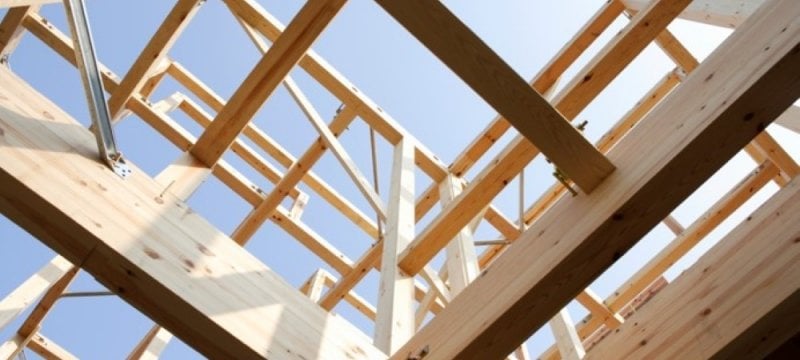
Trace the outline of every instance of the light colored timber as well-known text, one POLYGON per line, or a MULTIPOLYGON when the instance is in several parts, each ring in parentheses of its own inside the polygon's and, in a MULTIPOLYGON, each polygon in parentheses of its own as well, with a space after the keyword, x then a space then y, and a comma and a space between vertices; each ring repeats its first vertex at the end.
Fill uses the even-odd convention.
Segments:
POLYGON ((695 71, 607 155, 618 168, 593 194, 586 197, 563 197, 515 242, 513 252, 506 252, 491 267, 413 338, 398 354, 413 353, 428 346, 430 358, 474 358, 487 359, 504 357, 557 312, 711 175, 795 101, 800 93, 800 68, 792 65, 800 61, 800 9, 794 1, 775 0, 768 3, 741 26, 695 71), (730 63, 729 56, 736 56, 742 62, 730 63), (648 151, 638 151, 642 144, 647 144, 648 151), (719 85, 723 80, 726 85, 723 90, 719 85), (699 98, 698 93, 711 95, 699 98))
POLYGON ((304 5, 283 34, 275 41, 270 49, 261 59, 218 114, 212 123, 199 138, 191 150, 192 154, 209 167, 213 167, 247 125, 266 100, 305 53, 333 18, 345 4, 345 0, 313 0, 304 5))
POLYGON ((592 316, 603 320, 605 325, 610 328, 613 329, 619 326, 624 320, 621 315, 609 309, 609 307, 605 305, 600 297, 590 289, 586 287, 575 299, 588 310, 589 310, 592 316))
MULTIPOLYGON (((289 168, 284 176, 275 186, 268 196, 257 206, 251 212, 236 229, 231 237, 240 243, 244 243, 248 241, 275 210, 292 188, 293 188, 300 182, 303 177, 323 155, 326 148, 321 139, 317 138, 301 157, 289 168)), ((341 112, 336 115, 329 126, 332 133, 337 134, 341 133, 355 118, 355 112, 352 108, 345 107, 341 112)))
POLYGON ((46 360, 78 360, 78 357, 77 357, 48 338, 41 334, 41 332, 38 332, 32 336, 27 344, 28 348, 46 360))
MULTIPOLYGON (((453 297, 456 296, 474 280, 480 273, 474 242, 473 230, 468 225, 459 231, 446 247, 447 253, 446 263, 448 271, 448 276, 453 297)), ((461 191, 461 187, 454 175, 449 175, 440 185, 440 198, 444 208, 455 199, 461 191)), ((432 275, 438 277, 437 273, 432 275)))
POLYGON ((375 325, 375 345, 389 355, 394 353, 415 333, 414 300, 414 277, 403 273, 398 266, 399 255, 411 241, 414 235, 414 190, 415 180, 414 147, 410 141, 402 141, 395 146, 394 151, 387 215, 386 237, 384 241, 381 262, 381 273, 375 325))
POLYGON ((118 120, 129 99, 140 92, 154 70, 160 65, 161 61, 204 2, 203 0, 178 0, 150 40, 119 84, 116 90, 112 92, 108 102, 109 115, 114 119, 118 120))
POLYGON ((795 180, 781 190, 732 231, 662 292, 649 306, 644 308, 590 352, 588 358, 603 359, 615 358, 636 359, 699 358, 762 358, 800 330, 800 315, 796 310, 800 302, 800 201, 800 181, 795 180))
MULTIPOLYGON (((498 194, 511 179, 515 176, 538 154, 538 150, 523 137, 517 136, 469 185, 467 189, 424 229, 417 237, 402 257, 401 266, 407 273, 417 273, 421 267, 433 258, 465 223, 474 217, 481 208, 498 194)), ((556 96, 555 107, 570 120, 617 75, 669 22, 680 10, 675 7, 681 3, 686 5, 687 1, 674 2, 662 0, 654 3, 650 8, 638 14, 635 19, 592 60, 579 74, 589 74, 602 73, 603 76, 589 77, 588 81, 572 81, 566 89, 556 96), (567 116, 564 110, 571 110, 571 114, 567 116)))
POLYGON ((73 262, 78 263, 107 287, 207 357, 253 359, 287 351, 309 358, 347 358, 379 359, 386 356, 373 347, 365 335, 340 318, 327 314, 277 277, 260 262, 169 194, 161 204, 155 200, 163 188, 138 170, 124 181, 95 161, 96 149, 92 135, 43 97, 30 94, 34 91, 6 71, 0 71, 5 97, 0 123, 4 131, 0 148, 0 180, 4 185, 0 191, 0 208, 5 215, 73 262), (25 109, 13 104, 28 103, 41 102, 45 108, 25 109), (118 209, 136 209, 121 219, 118 209), (25 100, 18 99, 20 93, 28 93, 25 100), (45 109, 53 119, 41 115, 45 109), (23 207, 13 204, 29 204, 23 207))
MULTIPOLYGON (((390 143, 396 145, 401 139, 413 140, 415 147, 415 156, 418 166, 435 181, 440 181, 447 173, 447 166, 428 149, 404 129, 388 114, 324 60, 314 50, 308 50, 300 60, 299 65, 329 91, 347 106, 353 107, 358 110, 358 116, 364 120, 390 143)), ((255 0, 223 0, 235 15, 258 31, 274 43, 281 35, 284 30, 284 26, 255 0)))
POLYGON ((27 6, 32 6, 49 4, 54 3, 60 3, 62 0, 0 0, 0 8, 11 8, 27 6))
POLYGON ((173 335, 167 330, 158 325, 154 325, 140 341, 128 356, 126 360, 157 360, 161 354, 173 337, 173 335))
POLYGON ((33 5, 13 7, 8 10, 0 23, 0 60, 7 63, 11 54, 14 51, 21 40, 25 30, 21 25, 24 19, 30 14, 37 13, 41 5, 33 5))
POLYGON ((579 360, 584 358, 585 352, 580 339, 575 331, 575 327, 566 308, 564 308, 558 312, 554 318, 550 320, 550 325, 557 345, 562 358, 566 360, 579 360))
MULTIPOLYGON (((765 0, 696 0, 680 14, 680 18, 723 27, 734 28, 742 24, 765 0)), ((621 0, 629 9, 636 10, 640 10, 644 8, 649 4, 649 0, 621 0)))
POLYGON ((778 174, 778 168, 772 163, 768 161, 751 172, 693 223, 664 248, 655 255, 623 285, 609 299, 608 304, 611 309, 618 312, 630 301, 653 281, 660 276, 741 206, 778 174))
POLYGON ((386 1, 378 0, 379 4, 416 37, 475 91, 540 150, 587 194, 597 187, 614 169, 614 165, 590 143, 553 108, 539 93, 534 90, 505 62, 439 1, 431 0, 386 1))
POLYGON ((776 120, 776 123, 799 134, 800 134, 800 106, 792 106, 783 114, 776 120))
MULTIPOLYGON (((325 182, 313 172, 309 170, 301 180, 343 214, 356 225, 372 237, 377 240, 377 229, 375 223, 325 182)), ((217 112, 224 107, 225 101, 177 62, 173 62, 168 72, 178 81, 217 112)), ((274 140, 250 122, 242 133, 284 167, 289 168, 298 160, 290 154, 274 140)), ((188 113, 192 119, 198 122, 202 126, 206 127, 213 119, 209 116, 204 116, 205 112, 198 111, 199 107, 195 105, 193 101, 184 101, 181 108, 188 113)), ((239 141, 235 141, 232 147, 233 152, 237 151, 239 141)), ((263 173, 266 177, 266 169, 263 173)))
POLYGON ((13 321, 32 304, 35 300, 41 296, 57 281, 61 278, 72 268, 72 264, 67 260, 60 256, 56 256, 35 274, 29 278, 4 298, 0 302, 0 330, 4 329, 7 325, 13 321))

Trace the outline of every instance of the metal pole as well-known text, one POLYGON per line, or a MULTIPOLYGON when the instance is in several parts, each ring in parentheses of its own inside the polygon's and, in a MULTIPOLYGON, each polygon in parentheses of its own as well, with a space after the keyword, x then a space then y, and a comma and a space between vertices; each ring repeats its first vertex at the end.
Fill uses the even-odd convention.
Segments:
POLYGON ((128 176, 131 172, 116 145, 110 116, 105 98, 105 94, 98 67, 90 29, 83 0, 65 0, 64 3, 71 30, 75 50, 76 64, 80 72, 93 124, 92 129, 95 135, 101 159, 108 164, 115 173, 124 178, 128 176))

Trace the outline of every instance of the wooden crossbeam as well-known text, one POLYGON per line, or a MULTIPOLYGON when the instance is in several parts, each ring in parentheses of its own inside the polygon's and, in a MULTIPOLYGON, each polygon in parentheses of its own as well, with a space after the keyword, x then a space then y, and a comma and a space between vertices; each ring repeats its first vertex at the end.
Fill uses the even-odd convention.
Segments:
POLYGON ((282 35, 275 41, 270 49, 261 59, 218 114, 212 123, 200 137, 191 150, 192 154, 209 167, 213 167, 226 151, 289 72, 302 57, 333 18, 345 4, 345 0, 314 0, 307 3, 298 13, 282 35))
MULTIPOLYGON (((750 16, 759 6, 765 2, 764 0, 696 0, 680 14, 680 17, 685 19, 718 26, 725 27, 734 28, 738 26, 750 16)), ((621 0, 629 9, 636 10, 640 10, 644 8, 649 4, 649 0, 621 0)))
POLYGON ((792 65, 800 61, 800 25, 800 10, 793 1, 774 0, 768 3, 730 37, 674 92, 608 154, 618 169, 589 199, 565 197, 558 201, 549 212, 527 230, 513 246, 515 251, 505 253, 479 278, 413 338, 398 354, 414 353, 425 346, 431 351, 428 356, 490 359, 503 357, 555 314, 721 166, 787 108, 800 94, 800 68, 792 65), (732 53, 743 61, 734 63, 728 60, 732 53), (696 94, 713 94, 708 98, 696 94), (456 322, 461 325, 457 328, 450 326, 456 322), (463 314, 472 314, 465 320, 463 314))
MULTIPOLYGON (((460 196, 447 208, 458 209, 460 217, 455 215, 446 209, 421 232, 406 251, 400 265, 407 273, 417 273, 422 266, 431 260, 436 253, 444 247, 446 241, 455 235, 454 230, 463 228, 466 222, 473 218, 479 210, 476 203, 486 203, 496 196, 510 180, 524 168, 539 152, 535 147, 521 136, 517 136, 476 178, 460 196), (474 204, 472 199, 479 199, 474 204)), ((591 77, 586 81, 574 81, 555 98, 556 109, 562 112, 562 106, 572 112, 567 117, 573 116, 595 96, 658 34, 681 9, 675 9, 676 4, 681 3, 685 5, 689 1, 681 0, 680 2, 666 1, 655 2, 649 9, 641 13, 579 73, 582 74, 602 73, 602 76, 591 77)))
POLYGON ((620 358, 630 359, 653 358, 762 358, 800 330, 800 314, 796 311, 800 303, 800 245, 800 181, 796 180, 777 193, 704 255, 684 273, 662 291, 658 300, 641 310, 593 350, 588 357, 597 359, 620 358))
POLYGON ((614 166, 543 98, 535 91, 506 63, 440 2, 431 0, 395 1, 389 0, 377 0, 379 4, 416 37, 493 107, 576 183, 584 192, 589 193, 596 187, 614 170, 614 166))
POLYGON ((0 208, 5 215, 70 260, 81 265, 108 288, 205 355, 212 358, 254 359, 288 351, 303 357, 380 359, 386 356, 372 346, 368 338, 342 319, 328 314, 276 277, 264 265, 169 194, 160 202, 155 200, 163 188, 139 170, 125 181, 95 162, 92 134, 7 71, 0 71, 5 96, 0 124, 3 129, 0 163, 0 208), (43 107, 20 114, 8 109, 19 109, 19 104, 39 104, 43 107), (118 208, 138 209, 119 218, 118 208), (51 113, 52 119, 41 115, 43 110, 51 113), (302 334, 302 340, 292 334, 302 334))
POLYGON ((164 58, 169 50, 197 12, 204 0, 178 0, 156 32, 134 62, 130 69, 123 78, 116 90, 112 92, 108 102, 109 113, 112 118, 118 120, 121 113, 130 98, 139 94, 149 77, 164 58))
POLYGON ((72 264, 67 260, 60 256, 56 256, 42 268, 0 301, 0 330, 4 329, 8 324, 12 322, 34 302, 38 298, 44 294, 56 281, 61 278, 72 268, 72 264))
POLYGON ((43 335, 39 331, 34 335, 33 335, 28 343, 28 348, 39 355, 46 360, 78 360, 78 357, 77 357, 59 345, 43 335))
POLYGON ((37 13, 41 6, 35 5, 13 7, 8 10, 0 23, 0 60, 7 62, 10 55, 16 48, 21 40, 24 33, 24 29, 21 25, 24 19, 30 14, 37 13))

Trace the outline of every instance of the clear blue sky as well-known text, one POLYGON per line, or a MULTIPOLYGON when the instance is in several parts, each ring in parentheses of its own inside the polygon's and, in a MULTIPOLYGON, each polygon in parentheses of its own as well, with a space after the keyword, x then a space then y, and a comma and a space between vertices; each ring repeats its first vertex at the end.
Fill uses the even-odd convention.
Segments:
MULTIPOLYGON (((494 111, 371 1, 353 0, 343 10, 313 48, 448 164, 494 116, 494 111)), ((601 0, 536 1, 511 0, 503 1, 446 1, 447 5, 525 78, 530 79, 605 1, 601 0)), ((150 321, 116 297, 62 300, 44 323, 42 332, 83 359, 124 358, 150 326, 150 321)), ((169 54, 226 98, 232 94, 260 56, 220 0, 208 0, 169 54)), ((171 7, 174 1, 110 1, 86 0, 99 59, 120 76, 125 73, 171 7)), ((86 105, 77 71, 29 34, 10 60, 11 68, 83 123, 89 124, 86 105)), ((633 104, 673 66, 659 49, 651 46, 578 118, 590 120, 586 135, 594 141, 633 104)), ((247 248, 297 287, 324 264, 275 225, 266 224, 247 248)), ((0 259, 0 294, 6 294, 53 257, 53 253, 0 215, 0 240, 5 241, 0 259)), ((316 133, 282 87, 275 93, 253 121, 298 158, 316 138, 316 133)), ((116 127, 121 148, 129 159, 153 176, 180 155, 176 149, 133 115, 116 127)), ((355 261, 371 241, 305 186, 300 187, 312 197, 302 220, 355 261)), ((223 231, 230 233, 249 211, 247 204, 213 178, 190 199, 190 205, 223 231)), ((673 237, 661 225, 591 287, 603 297, 608 295, 654 252, 673 237)), ((755 165, 741 155, 701 190, 703 196, 694 196, 674 213, 687 226, 710 205, 709 199, 718 197, 755 165)), ((701 59, 730 32, 678 20, 670 29, 701 59)), ((330 152, 312 169, 369 216, 374 214, 330 152)), ((365 175, 371 173, 368 127, 358 120, 340 138, 365 175)), ((330 119, 340 103, 300 70, 292 73, 324 118, 330 119)), ((539 159, 526 171, 526 200, 528 205, 553 182, 549 167, 539 159)), ((381 195, 387 194, 392 151, 386 142, 380 139, 378 151, 381 195)), ((304 2, 269 0, 260 3, 285 24, 304 2)), ((498 197, 496 204, 509 218, 516 218, 518 186, 515 181, 498 197)), ((186 359, 200 356, 176 340, 165 351, 164 359, 186 359)), ((67 31, 61 5, 46 5, 41 12, 62 31, 67 31)), ((335 309, 371 335, 371 323, 346 305, 335 309)), ((225 158, 267 191, 272 187, 244 163, 229 155, 225 158)), ((544 328, 528 344, 534 356, 551 343, 550 329, 544 328)), ((356 290, 375 305, 376 275, 374 271, 356 290)), ((166 80, 152 98, 154 103, 180 89, 173 80, 166 80)), ((83 273, 70 290, 97 290, 101 287, 83 273)), ((511 137, 506 135, 467 177, 472 177, 511 137)), ((177 111, 171 115, 197 136, 201 130, 177 111)), ((698 248, 705 249, 730 228, 730 220, 698 248)), ((498 235, 485 224, 478 229, 478 240, 494 239, 498 235)), ((620 18, 598 43, 603 44, 627 22, 620 18)), ((698 255, 693 254, 669 273, 673 278, 698 255)), ((419 172, 417 193, 427 188, 431 180, 419 172)), ((569 307, 574 320, 582 318, 587 312, 574 304, 569 307)), ((18 326, 18 321, 0 333, 0 341, 9 337, 18 326)), ((590 58, 586 55, 567 74, 568 79, 590 58)), ((792 140, 792 135, 774 128, 778 138, 792 140)), ((746 216, 757 200, 736 216, 746 216)), ((757 197, 762 200, 775 188, 771 187, 757 197)), ((588 53, 594 54, 600 47, 594 45, 588 53)), ((428 215, 417 231, 431 219, 428 215)))

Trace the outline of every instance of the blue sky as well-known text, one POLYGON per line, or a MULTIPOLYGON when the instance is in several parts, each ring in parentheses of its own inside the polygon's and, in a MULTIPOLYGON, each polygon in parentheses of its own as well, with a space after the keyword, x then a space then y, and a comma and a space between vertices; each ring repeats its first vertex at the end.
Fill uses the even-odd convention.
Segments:
MULTIPOLYGON (((313 48, 448 165, 494 116, 495 112, 372 1, 354 0, 345 7, 313 48)), ((449 7, 527 80, 534 76, 605 1, 597 0, 540 1, 507 0, 503 1, 446 2, 449 7)), ((169 54, 227 99, 261 56, 220 0, 210 0, 204 5, 169 54)), ((61 300, 45 322, 42 332, 81 358, 98 359, 125 357, 152 323, 116 297, 61 300)), ((86 0, 99 60, 122 77, 171 7, 172 1, 110 1, 86 0)), ((86 125, 89 121, 78 72, 28 33, 10 61, 12 69, 86 125)), ((651 46, 577 118, 590 121, 586 135, 594 141, 673 66, 658 48, 651 46)), ((267 222, 247 248, 296 287, 324 264, 279 228, 267 222)), ((0 239, 6 243, 0 257, 0 294, 7 293, 52 258, 53 252, 0 216, 0 239)), ((318 136, 283 88, 278 89, 253 121, 298 158, 318 136)), ((180 153, 134 115, 116 126, 117 139, 126 156, 153 177, 180 153)), ((300 188, 313 196, 301 220, 355 261, 370 243, 370 239, 304 185, 300 188)), ((248 205, 218 181, 211 178, 188 202, 221 230, 230 233, 248 213, 248 205)), ((684 225, 688 225, 756 164, 740 155, 674 213, 684 225)), ((673 238, 664 226, 659 226, 591 287, 604 298, 660 247, 673 238)), ((704 58, 730 31, 677 20, 670 28, 697 57, 704 58)), ((330 152, 312 169, 365 213, 375 215, 330 152)), ((363 173, 371 174, 369 131, 362 121, 355 121, 340 139, 363 173)), ((292 74, 326 121, 330 119, 340 103, 298 68, 292 74)), ((553 182, 548 165, 538 158, 526 171, 525 198, 528 205, 553 182)), ((392 149, 384 139, 378 139, 379 185, 384 200, 388 191, 392 149)), ((303 1, 260 1, 263 6, 284 23, 288 23, 303 1)), ((674 277, 737 222, 727 221, 668 275, 674 277)), ((518 183, 514 182, 495 201, 509 218, 517 218, 518 183)), ((628 21, 619 19, 564 77, 568 79, 628 21)), ((176 340, 164 352, 164 359, 196 358, 200 356, 176 340)), ((241 161, 228 154, 224 157, 268 192, 272 186, 241 161)), ((47 5, 41 12, 62 31, 67 31, 61 5, 47 5)), ((335 309, 371 335, 371 323, 346 305, 335 309)), ((356 290, 375 305, 376 272, 372 272, 356 290)), ((552 342, 546 327, 527 344, 535 355, 552 342)), ((168 78, 152 96, 153 103, 182 88, 168 78)), ((742 218, 776 188, 769 186, 733 218, 742 218)), ((71 290, 96 290, 101 287, 83 273, 71 290)), ((470 178, 512 138, 508 134, 466 177, 470 178)), ((177 111, 170 115, 196 135, 202 130, 177 111)), ((477 240, 493 239, 498 235, 485 224, 478 229, 477 240)), ((770 130, 785 144, 797 138, 774 125, 770 130)), ((417 192, 425 190, 431 180, 418 171, 417 192)), ((586 312, 574 304, 569 307, 574 319, 582 318, 586 312)), ((19 322, 0 332, 0 340, 8 338, 19 322)), ((428 217, 416 228, 419 232, 432 217, 428 217)), ((797 156, 800 150, 792 147, 789 152, 797 156)))

